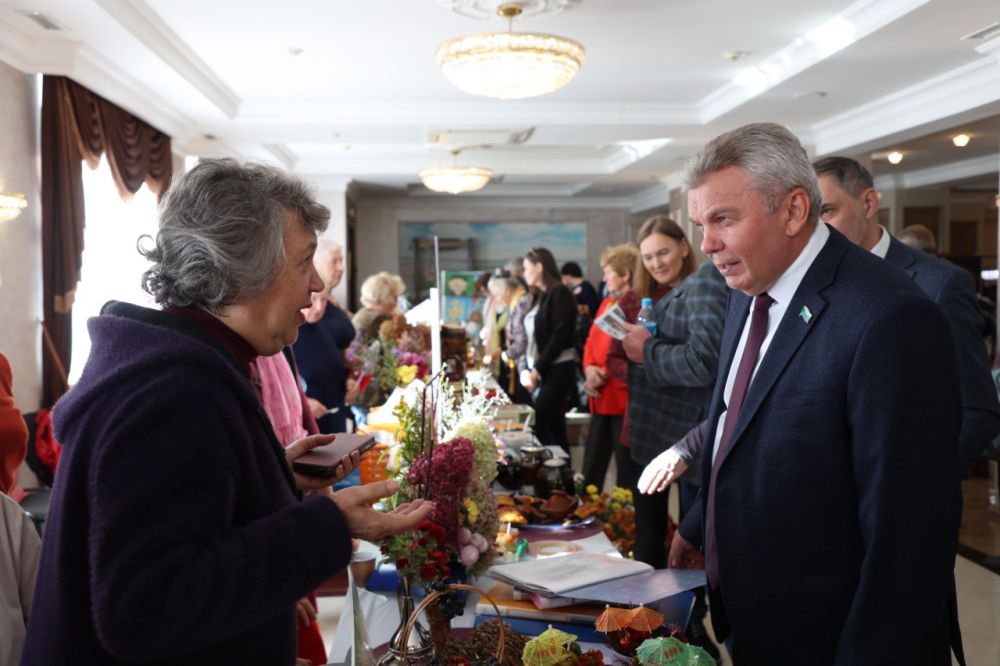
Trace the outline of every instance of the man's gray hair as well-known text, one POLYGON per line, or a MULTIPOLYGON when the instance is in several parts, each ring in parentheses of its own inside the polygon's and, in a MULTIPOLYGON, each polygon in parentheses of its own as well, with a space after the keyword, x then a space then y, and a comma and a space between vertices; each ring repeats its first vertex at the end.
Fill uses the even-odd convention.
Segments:
POLYGON ((785 127, 774 123, 758 123, 744 126, 718 136, 709 142, 702 151, 688 162, 684 171, 684 181, 689 191, 702 185, 710 175, 729 167, 738 167, 747 174, 755 191, 766 199, 769 213, 774 213, 784 198, 796 187, 802 187, 807 193, 810 207, 808 221, 814 225, 818 220, 822 201, 815 171, 804 149, 796 136, 785 127))
POLYGON ((228 159, 205 159, 174 182, 159 204, 159 226, 153 248, 142 248, 143 241, 149 236, 141 237, 139 251, 154 264, 142 275, 142 287, 163 307, 197 306, 215 312, 242 299, 258 295, 268 288, 282 268, 285 260, 283 219, 290 212, 297 213, 305 228, 315 233, 325 231, 330 215, 329 210, 315 200, 309 186, 301 180, 271 166, 238 162, 228 159))

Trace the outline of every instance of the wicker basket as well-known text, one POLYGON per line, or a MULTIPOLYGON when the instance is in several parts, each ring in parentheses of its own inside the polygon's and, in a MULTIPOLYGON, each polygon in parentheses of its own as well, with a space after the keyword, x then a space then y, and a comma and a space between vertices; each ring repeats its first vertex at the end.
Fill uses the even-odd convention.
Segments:
MULTIPOLYGON (((403 629, 401 642, 402 648, 399 657, 402 664, 407 664, 407 644, 409 635, 422 613, 426 611, 429 606, 445 595, 458 590, 464 590, 479 594, 492 605, 496 613, 499 626, 499 636, 496 647, 496 657, 498 662, 504 665, 509 643, 512 639, 511 633, 521 639, 502 619, 499 609, 492 598, 486 593, 473 586, 459 583, 449 585, 444 591, 436 591, 428 593, 415 608, 409 620, 403 629)), ((448 651, 451 652, 453 648, 458 647, 462 644, 453 637, 449 639, 448 651)), ((520 663, 520 655, 517 654, 515 663, 520 663)), ((509 657, 516 657, 512 653, 509 657)))

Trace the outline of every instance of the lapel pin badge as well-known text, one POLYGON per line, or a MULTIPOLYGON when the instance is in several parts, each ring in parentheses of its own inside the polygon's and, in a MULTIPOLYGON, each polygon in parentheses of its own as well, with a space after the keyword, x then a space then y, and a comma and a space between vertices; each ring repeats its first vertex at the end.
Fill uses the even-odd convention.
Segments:
POLYGON ((812 318, 813 314, 807 306, 803 306, 799 313, 800 318, 806 323, 808 324, 812 318))

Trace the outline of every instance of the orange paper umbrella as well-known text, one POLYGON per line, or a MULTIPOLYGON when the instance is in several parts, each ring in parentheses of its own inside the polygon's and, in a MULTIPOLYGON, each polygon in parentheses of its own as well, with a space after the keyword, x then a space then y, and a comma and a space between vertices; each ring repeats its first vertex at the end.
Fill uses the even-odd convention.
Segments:
POLYGON ((636 631, 643 632, 652 632, 661 627, 664 621, 664 616, 661 614, 640 604, 637 608, 632 609, 628 627, 636 631))
POLYGON ((632 618, 632 610, 614 607, 607 605, 605 609, 595 621, 595 627, 597 631, 604 633, 610 633, 615 631, 619 631, 629 626, 632 618))

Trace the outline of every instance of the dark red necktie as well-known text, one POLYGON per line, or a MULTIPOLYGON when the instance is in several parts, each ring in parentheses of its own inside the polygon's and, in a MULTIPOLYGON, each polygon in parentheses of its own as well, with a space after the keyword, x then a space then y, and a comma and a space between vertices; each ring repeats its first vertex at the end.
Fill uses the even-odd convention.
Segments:
POLYGON ((713 589, 717 589, 719 582, 718 556, 716 547, 715 524, 715 490, 718 471, 726 452, 756 366, 761 346, 767 334, 769 307, 775 302, 766 292, 755 297, 752 310, 750 328, 734 382, 731 398, 728 403, 720 443, 713 462, 707 496, 705 546, 706 571, 708 580, 713 589))

